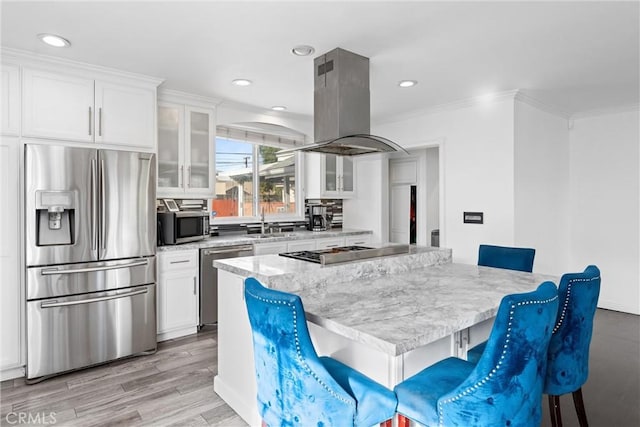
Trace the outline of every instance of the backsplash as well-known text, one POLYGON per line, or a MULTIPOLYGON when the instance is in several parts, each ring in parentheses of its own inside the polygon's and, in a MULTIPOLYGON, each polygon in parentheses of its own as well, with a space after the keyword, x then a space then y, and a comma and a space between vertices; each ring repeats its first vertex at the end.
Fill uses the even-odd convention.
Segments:
POLYGON ((305 220, 308 224, 309 220, 308 213, 308 204, 320 204, 329 205, 328 213, 331 217, 331 229, 341 229, 343 224, 343 204, 341 199, 305 199, 305 220))

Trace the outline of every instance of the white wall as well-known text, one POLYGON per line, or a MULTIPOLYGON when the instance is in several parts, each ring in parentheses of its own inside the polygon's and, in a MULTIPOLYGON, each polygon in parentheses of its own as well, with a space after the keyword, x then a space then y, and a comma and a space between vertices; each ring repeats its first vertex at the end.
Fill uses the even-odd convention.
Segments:
MULTIPOLYGON (((373 125, 372 133, 391 139, 406 148, 422 146, 429 141, 440 139, 444 141, 440 150, 444 178, 441 183, 444 190, 444 222, 440 224, 441 236, 441 246, 453 249, 454 262, 477 263, 478 244, 486 242, 509 245, 514 244, 514 150, 513 146, 514 100, 510 98, 497 99, 493 103, 463 107, 458 109, 429 112, 398 121, 373 125), (463 211, 484 211, 485 223, 481 225, 462 223, 463 211)), ((387 202, 376 206, 371 204, 382 197, 377 194, 387 191, 388 173, 375 164, 368 164, 366 168, 358 167, 357 199, 345 203, 344 211, 345 219, 351 224, 350 216, 366 214, 368 226, 378 225, 374 232, 384 236, 389 230, 382 227, 388 220, 387 202)))
POLYGON ((639 111, 628 112, 576 119, 570 132, 570 213, 571 217, 569 266, 572 271, 579 271, 589 264, 596 264, 602 271, 602 283, 599 306, 610 309, 640 314, 640 133, 639 111))
POLYGON ((388 242, 388 222, 387 217, 383 218, 381 214, 383 207, 388 205, 388 199, 386 179, 388 175, 388 167, 387 162, 383 161, 384 155, 375 155, 354 157, 356 170, 356 198, 343 200, 343 228, 368 229, 373 230, 373 242, 388 242))
POLYGON ((515 233, 514 245, 521 247, 531 247, 536 249, 534 272, 560 275, 567 271, 569 248, 569 132, 567 119, 543 111, 523 102, 516 100, 515 105, 515 233))

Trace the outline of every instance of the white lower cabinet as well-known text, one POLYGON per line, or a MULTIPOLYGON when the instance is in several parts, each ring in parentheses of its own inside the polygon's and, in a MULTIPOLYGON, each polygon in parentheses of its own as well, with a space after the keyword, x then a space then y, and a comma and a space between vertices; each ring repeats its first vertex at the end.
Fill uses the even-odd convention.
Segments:
POLYGON ((254 255, 278 254, 281 253, 288 252, 288 244, 285 240, 284 242, 278 242, 266 243, 254 244, 254 255))
POLYGON ((290 252, 300 251, 315 250, 316 248, 316 240, 297 240, 295 241, 290 241, 287 246, 287 251, 290 252))
POLYGON ((327 238, 317 239, 316 242, 316 249, 320 250, 324 249, 328 249, 337 247, 344 246, 345 239, 342 237, 339 237, 335 238, 327 238))
POLYGON ((370 234, 364 234, 362 235, 357 235, 347 236, 344 238, 345 242, 345 246, 357 246, 370 244, 372 239, 372 235, 370 234))
POLYGON ((157 314, 157 325, 158 341, 165 340, 191 334, 197 332, 199 306, 199 262, 197 249, 162 252, 158 253, 157 314))

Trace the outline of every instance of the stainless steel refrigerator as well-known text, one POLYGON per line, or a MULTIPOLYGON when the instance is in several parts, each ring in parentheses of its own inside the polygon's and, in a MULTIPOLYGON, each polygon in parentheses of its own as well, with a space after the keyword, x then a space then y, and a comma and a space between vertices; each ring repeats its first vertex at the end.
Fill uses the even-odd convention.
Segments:
POLYGON ((155 154, 50 145, 26 144, 25 149, 25 180, 27 349, 27 380, 33 382, 52 375, 139 353, 153 352, 156 348, 155 262, 156 242, 155 177, 155 154))

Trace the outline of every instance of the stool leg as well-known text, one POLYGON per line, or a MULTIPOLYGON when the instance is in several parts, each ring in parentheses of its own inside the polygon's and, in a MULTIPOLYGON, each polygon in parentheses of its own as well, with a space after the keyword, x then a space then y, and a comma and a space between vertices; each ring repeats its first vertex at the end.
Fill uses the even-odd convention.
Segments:
POLYGON ((398 420, 398 427, 409 427, 410 425, 410 419, 400 414, 397 414, 398 420))
POLYGON ((392 427, 392 419, 390 419, 385 421, 381 423, 380 422, 380 427, 392 427))
POLYGON ((581 388, 578 389, 572 393, 572 394, 579 422, 580 427, 588 427, 588 423, 582 395, 581 388))
POLYGON ((562 427, 562 422, 560 404, 560 396, 553 395, 549 395, 548 398, 549 404, 549 408, 551 419, 552 427, 562 427))

